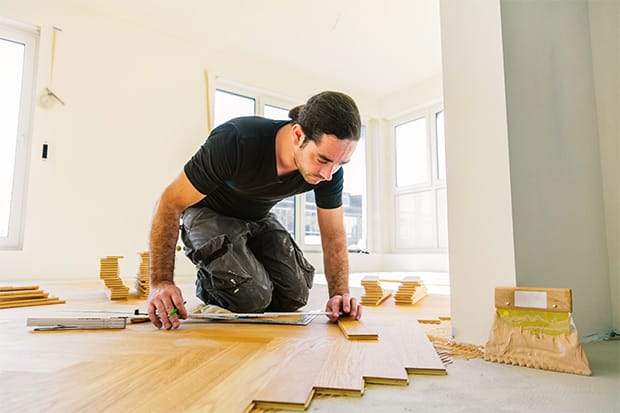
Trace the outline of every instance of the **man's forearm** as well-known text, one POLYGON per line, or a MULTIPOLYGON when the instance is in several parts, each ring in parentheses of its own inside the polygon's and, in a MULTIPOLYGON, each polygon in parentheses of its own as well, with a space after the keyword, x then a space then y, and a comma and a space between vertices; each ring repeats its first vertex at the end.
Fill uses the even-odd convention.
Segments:
POLYGON ((160 201, 157 206, 153 220, 150 235, 149 277, 151 286, 155 286, 164 282, 173 282, 173 276, 176 244, 178 239, 180 212, 170 207, 165 206, 160 201))
POLYGON ((329 297, 337 295, 349 294, 348 276, 349 272, 348 253, 345 239, 338 238, 325 240, 323 245, 325 274, 328 285, 329 297))

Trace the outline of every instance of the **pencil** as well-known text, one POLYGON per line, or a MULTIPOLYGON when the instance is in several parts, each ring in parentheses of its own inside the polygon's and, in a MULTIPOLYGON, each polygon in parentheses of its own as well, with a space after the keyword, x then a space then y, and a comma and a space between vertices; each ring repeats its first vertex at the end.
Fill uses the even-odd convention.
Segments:
MULTIPOLYGON (((174 307, 168 314, 169 317, 177 313, 178 312, 178 308, 176 307, 174 307)), ((186 304, 186 301, 184 301, 183 304, 186 304)))

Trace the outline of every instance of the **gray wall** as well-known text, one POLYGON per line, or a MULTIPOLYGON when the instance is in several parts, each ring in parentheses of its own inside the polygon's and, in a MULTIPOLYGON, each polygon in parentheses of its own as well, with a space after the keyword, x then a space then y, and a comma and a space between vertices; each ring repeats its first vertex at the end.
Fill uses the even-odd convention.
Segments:
POLYGON ((573 290, 574 318, 581 336, 609 331, 612 325, 610 283, 603 189, 588 5, 586 1, 530 1, 502 0, 501 8, 505 77, 515 257, 517 285, 536 287, 567 287, 573 290))
POLYGON ((610 287, 614 320, 614 330, 620 334, 620 130, 619 126, 620 122, 620 1, 614 0, 590 0, 588 4, 592 50, 597 113, 603 183, 610 277, 610 287))

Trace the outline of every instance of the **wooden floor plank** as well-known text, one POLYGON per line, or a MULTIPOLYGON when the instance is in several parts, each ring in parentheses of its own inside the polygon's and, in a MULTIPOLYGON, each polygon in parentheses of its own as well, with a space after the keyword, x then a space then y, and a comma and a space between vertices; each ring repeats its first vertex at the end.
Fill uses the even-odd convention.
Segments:
POLYGON ((11 301, 0 303, 0 309, 16 308, 21 307, 36 306, 58 304, 63 304, 66 302, 63 300, 61 300, 56 297, 51 298, 44 298, 26 299, 11 301))
POLYGON ((363 376, 366 383, 380 384, 407 385, 409 381, 408 375, 402 361, 402 356, 398 352, 398 346, 390 339, 390 335, 385 337, 380 337, 377 341, 367 342, 359 342, 356 346, 364 346, 365 357, 364 362, 363 376))
POLYGON ((381 334, 390 337, 397 349, 397 353, 402 355, 402 362, 407 371, 412 374, 431 374, 442 375, 446 374, 446 370, 444 366, 425 333, 416 320, 402 320, 387 326, 381 330, 381 334))
POLYGON ((316 392, 322 394, 333 394, 342 395, 361 396, 364 391, 364 365, 365 347, 357 345, 358 342, 345 339, 337 325, 333 324, 327 330, 327 337, 332 338, 334 343, 330 347, 317 376, 314 385, 316 392))
POLYGON ((314 393, 314 387, 315 379, 318 375, 331 346, 335 341, 323 339, 319 340, 312 336, 301 339, 289 339, 287 343, 279 349, 276 355, 279 359, 279 364, 271 379, 265 381, 265 386, 255 394, 254 402, 258 408, 273 408, 303 410, 308 406, 314 393))

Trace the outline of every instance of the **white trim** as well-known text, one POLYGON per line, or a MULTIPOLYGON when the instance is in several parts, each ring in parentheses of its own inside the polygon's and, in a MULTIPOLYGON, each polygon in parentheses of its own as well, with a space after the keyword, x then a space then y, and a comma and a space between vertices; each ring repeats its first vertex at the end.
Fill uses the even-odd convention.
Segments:
POLYGON ((40 34, 40 27, 27 23, 25 23, 0 16, 0 29, 8 31, 13 31, 17 35, 29 34, 34 35, 38 38, 40 34))
POLYGON ((34 105, 35 68, 37 63, 36 54, 38 42, 38 29, 28 25, 10 22, 8 27, 5 26, 7 19, 0 19, 0 38, 24 44, 24 54, 21 93, 16 148, 11 201, 9 216, 8 233, 6 237, 0 237, 0 249, 21 249, 23 242, 24 217, 30 146, 32 136, 32 124, 34 105))
MULTIPOLYGON (((262 104, 267 104, 290 110, 293 107, 306 102, 297 98, 278 94, 256 87, 246 85, 217 76, 215 78, 215 89, 225 90, 234 93, 254 98, 258 104, 260 100, 260 112, 262 112, 262 104)), ((259 114, 258 109, 256 114, 259 114)))

